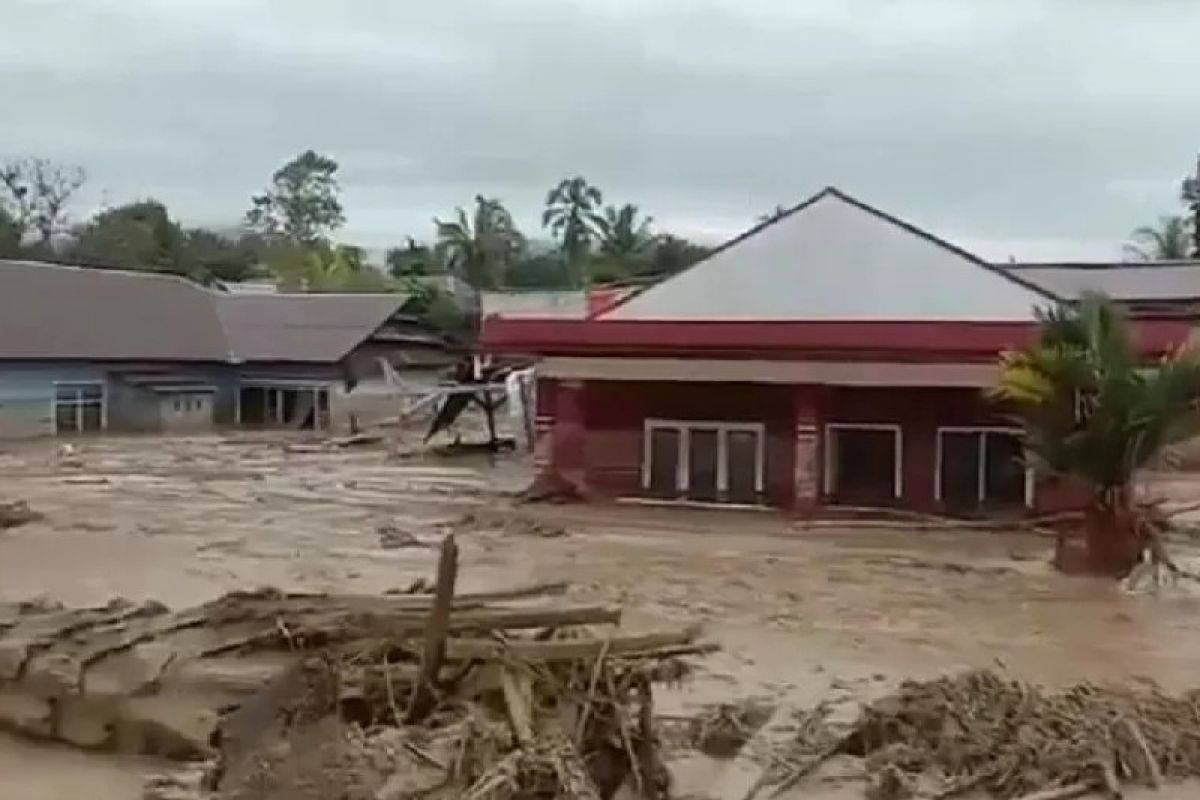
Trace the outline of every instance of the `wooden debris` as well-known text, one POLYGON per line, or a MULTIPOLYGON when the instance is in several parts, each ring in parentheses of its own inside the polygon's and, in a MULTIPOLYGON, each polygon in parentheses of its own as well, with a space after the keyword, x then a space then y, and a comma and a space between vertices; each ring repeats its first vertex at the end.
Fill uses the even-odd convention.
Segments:
POLYGON ((452 533, 443 540, 439 558, 434 603, 430 611, 425 633, 425 639, 421 665, 421 674, 414 688, 406 718, 408 723, 419 722, 430 712, 436 700, 436 684, 446 653, 446 639, 449 632, 450 617, 454 597, 458 563, 458 550, 452 533))
POLYGON ((26 501, 16 501, 9 503, 0 503, 0 530, 18 527, 25 524, 43 519, 44 515, 31 509, 26 501))

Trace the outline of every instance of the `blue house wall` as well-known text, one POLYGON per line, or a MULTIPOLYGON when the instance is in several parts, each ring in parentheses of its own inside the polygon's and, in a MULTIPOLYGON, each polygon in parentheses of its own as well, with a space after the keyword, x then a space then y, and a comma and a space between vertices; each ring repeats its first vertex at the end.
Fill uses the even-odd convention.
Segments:
MULTIPOLYGON (((161 429, 159 396, 154 392, 128 384, 121 379, 121 374, 137 371, 139 365, 86 362, 30 362, 17 364, 0 363, 0 439, 25 438, 55 434, 54 411, 55 386, 59 383, 98 382, 105 386, 105 417, 107 430, 117 432, 153 432, 161 429)), ((156 365, 149 371, 167 371, 194 376, 215 388, 213 399, 215 425, 231 425, 235 423, 239 381, 236 366, 217 364, 199 365, 178 364, 166 366, 156 365)))

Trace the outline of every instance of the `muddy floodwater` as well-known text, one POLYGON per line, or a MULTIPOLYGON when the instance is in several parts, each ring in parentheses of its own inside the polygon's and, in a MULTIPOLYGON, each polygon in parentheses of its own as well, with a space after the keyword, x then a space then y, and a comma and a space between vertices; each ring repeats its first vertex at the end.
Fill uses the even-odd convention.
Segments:
MULTIPOLYGON (((0 500, 24 499, 46 519, 0 533, 0 601, 45 597, 68 604, 96 603, 118 596, 181 607, 209 600, 228 590, 269 585, 287 589, 376 592, 404 586, 433 572, 434 544, 445 530, 458 530, 462 559, 460 585, 468 592, 547 580, 569 580, 572 600, 621 602, 631 629, 678 622, 699 622, 725 649, 704 662, 694 682, 664 698, 663 713, 682 713, 712 699, 762 695, 796 704, 814 703, 835 689, 871 696, 875 687, 970 666, 998 666, 1019 677, 1054 684, 1084 680, 1149 680, 1178 690, 1200 685, 1200 598, 1183 589, 1136 595, 1109 581, 1058 576, 1045 565, 1053 540, 1037 536, 959 530, 917 531, 861 525, 803 525, 769 513, 704 511, 636 506, 514 506, 510 497, 529 477, 523 462, 395 457, 382 448, 289 453, 284 439, 206 437, 182 439, 118 438, 84 442, 75 453, 61 454, 53 442, 0 446, 0 500)), ((39 800, 86 795, 92 800, 137 798, 144 764, 0 739, 0 796, 39 800)), ((1177 475, 1151 484, 1179 503, 1200 500, 1200 479, 1177 475)))

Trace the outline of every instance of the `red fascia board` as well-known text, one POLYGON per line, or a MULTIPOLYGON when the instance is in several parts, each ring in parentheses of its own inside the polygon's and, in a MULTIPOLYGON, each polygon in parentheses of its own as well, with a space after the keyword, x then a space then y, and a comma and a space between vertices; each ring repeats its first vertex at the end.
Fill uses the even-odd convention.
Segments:
MULTIPOLYGON (((844 358, 855 355, 945 358, 994 355, 1033 342, 1039 328, 1035 322, 889 321, 588 320, 537 318, 506 319, 489 316, 483 323, 480 344, 485 351, 496 353, 523 353, 539 355, 646 355, 661 354, 795 356, 807 354, 837 354, 844 358)), ((1177 320, 1145 320, 1134 323, 1140 346, 1145 355, 1160 355, 1186 343, 1191 326, 1177 320)))

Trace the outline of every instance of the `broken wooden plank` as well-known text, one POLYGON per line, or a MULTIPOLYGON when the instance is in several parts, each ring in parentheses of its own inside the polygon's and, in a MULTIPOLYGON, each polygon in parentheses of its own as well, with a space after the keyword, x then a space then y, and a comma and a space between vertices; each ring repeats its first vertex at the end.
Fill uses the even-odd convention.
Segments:
POLYGON ((469 638, 456 638, 446 641, 446 657, 450 660, 498 659, 509 656, 531 661, 562 661, 579 660, 594 661, 607 646, 607 656, 632 655, 653 655, 663 648, 676 648, 694 643, 699 631, 689 630, 626 635, 609 639, 580 639, 541 641, 503 641, 469 638))
POLYGON ((532 719, 533 713, 533 692, 531 678, 527 672, 507 665, 500 673, 502 693, 504 698, 508 718, 517 742, 524 748, 531 746, 534 739, 532 719))
POLYGON ((439 558, 434 604, 430 611, 426 632, 421 668, 421 674, 413 690, 406 719, 408 723, 420 721, 430 712, 436 701, 435 685, 446 654, 446 644, 454 596, 458 562, 458 550, 453 534, 448 534, 443 541, 439 558))

